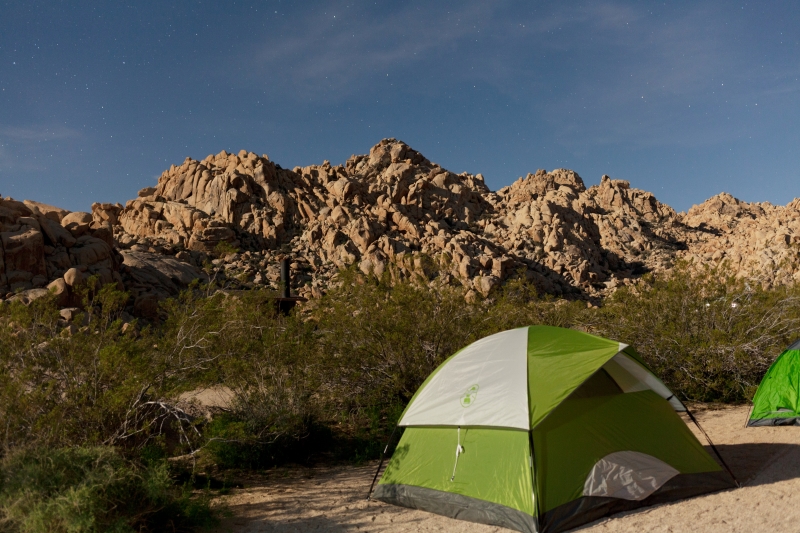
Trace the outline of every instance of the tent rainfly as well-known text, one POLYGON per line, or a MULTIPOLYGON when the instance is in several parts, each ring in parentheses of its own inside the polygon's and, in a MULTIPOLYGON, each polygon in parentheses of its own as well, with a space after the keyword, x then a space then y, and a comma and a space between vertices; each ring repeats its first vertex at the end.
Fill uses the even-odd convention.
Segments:
POLYGON ((789 425, 800 426, 800 339, 785 350, 770 367, 761 382, 753 400, 753 408, 747 425, 751 427, 756 426, 778 426, 789 425))
POLYGON ((527 533, 564 531, 613 513, 734 487, 734 479, 710 456, 676 412, 687 411, 685 406, 646 366, 632 348, 627 345, 574 330, 543 326, 530 326, 498 333, 473 343, 450 357, 425 380, 398 421, 404 432, 372 496, 376 500, 474 522, 500 526, 527 533))

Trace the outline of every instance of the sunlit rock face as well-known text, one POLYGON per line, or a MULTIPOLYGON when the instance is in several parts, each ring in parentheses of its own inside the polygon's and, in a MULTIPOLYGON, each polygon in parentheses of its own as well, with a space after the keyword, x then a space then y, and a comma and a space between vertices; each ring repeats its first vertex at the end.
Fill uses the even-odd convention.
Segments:
POLYGON ((151 310, 159 299, 178 292, 193 279, 211 275, 237 288, 278 287, 278 257, 289 255, 292 259, 294 292, 317 297, 333 282, 339 269, 354 265, 367 274, 400 276, 433 272, 485 295, 512 277, 524 277, 541 292, 580 298, 601 297, 649 271, 668 271, 679 258, 697 266, 729 265, 733 273, 767 285, 800 281, 800 198, 785 206, 743 202, 723 193, 681 214, 657 200, 653 194, 631 187, 629 182, 603 176, 599 185, 586 188, 580 176, 571 170, 536 171, 493 193, 480 174, 453 174, 397 139, 384 139, 364 155, 352 155, 343 166, 324 164, 284 169, 264 155, 241 151, 237 154, 222 152, 198 161, 189 158, 164 172, 153 187, 147 187, 125 205, 95 202, 90 213, 73 213, 40 203, 0 200, 0 244, 0 294, 51 287, 72 305, 74 289, 65 275, 72 268, 84 276, 97 274, 104 283, 117 283, 131 292, 139 308, 151 310))

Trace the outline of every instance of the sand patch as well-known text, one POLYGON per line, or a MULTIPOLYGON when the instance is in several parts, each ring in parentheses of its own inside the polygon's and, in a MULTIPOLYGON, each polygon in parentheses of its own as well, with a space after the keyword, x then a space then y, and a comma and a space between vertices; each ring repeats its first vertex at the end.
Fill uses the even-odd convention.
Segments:
MULTIPOLYGON (((714 533, 769 531, 782 532, 799 532, 800 526, 800 427, 743 428, 748 408, 739 407, 698 412, 697 417, 743 486, 742 488, 620 514, 594 522, 576 530, 585 533, 693 532, 698 531, 714 533)), ((395 533, 444 531, 481 533, 509 531, 501 528, 454 520, 424 512, 405 509, 364 499, 377 463, 361 467, 334 467, 277 469, 262 477, 254 478, 247 488, 235 490, 218 500, 227 504, 233 516, 224 520, 218 531, 245 533, 267 532, 300 533, 315 531, 345 532, 362 531, 395 533)), ((705 439, 694 429, 703 443, 705 439)))

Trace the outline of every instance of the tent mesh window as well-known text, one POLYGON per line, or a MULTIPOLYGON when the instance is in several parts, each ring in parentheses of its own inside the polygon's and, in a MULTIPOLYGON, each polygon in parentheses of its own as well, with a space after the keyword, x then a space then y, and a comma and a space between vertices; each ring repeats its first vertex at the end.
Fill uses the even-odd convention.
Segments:
POLYGON ((572 399, 579 399, 606 396, 612 396, 624 393, 617 384, 605 370, 602 368, 596 372, 572 393, 572 399))

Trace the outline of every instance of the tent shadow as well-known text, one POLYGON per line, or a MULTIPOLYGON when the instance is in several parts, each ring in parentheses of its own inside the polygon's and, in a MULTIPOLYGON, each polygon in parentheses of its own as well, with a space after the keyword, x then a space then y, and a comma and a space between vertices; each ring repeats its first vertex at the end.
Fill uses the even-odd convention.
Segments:
MULTIPOLYGON (((717 445, 718 450, 741 484, 748 487, 766 485, 796 478, 800 478, 800 445, 796 444, 776 443, 744 443, 740 444, 725 444, 717 445)), ((716 456, 710 448, 706 447, 709 454, 716 459, 716 456)))

